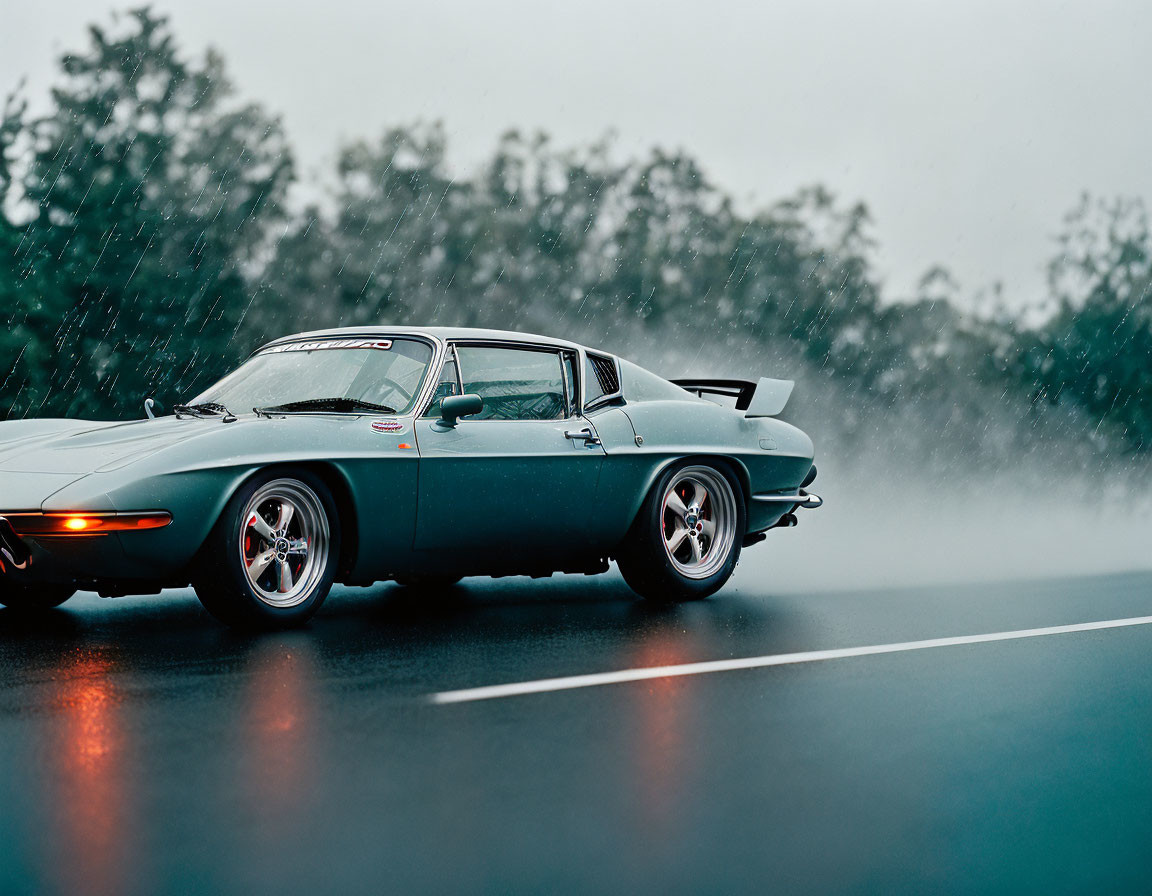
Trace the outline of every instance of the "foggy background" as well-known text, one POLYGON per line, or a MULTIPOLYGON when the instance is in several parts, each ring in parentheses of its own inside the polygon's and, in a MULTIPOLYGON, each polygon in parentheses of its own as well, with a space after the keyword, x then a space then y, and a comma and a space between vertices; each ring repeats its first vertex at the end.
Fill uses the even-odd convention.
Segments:
POLYGON ((145 394, 168 406, 213 379, 266 338, 314 326, 379 322, 507 326, 585 340, 672 375, 789 376, 799 382, 786 416, 814 435, 826 507, 747 555, 737 576, 770 576, 783 587, 998 578, 1147 567, 1149 452, 1152 447, 1152 244, 1144 202, 1152 189, 1145 89, 1152 71, 1142 37, 1152 32, 1152 8, 1136 3, 802 4, 323 4, 268 8, 216 2, 156 4, 135 17, 110 4, 14 2, 0 40, 0 84, 10 89, 0 140, 0 394, 2 416, 137 417, 145 394))
MULTIPOLYGON (((376 136, 385 124, 442 120, 449 138, 451 170, 466 172, 483 163, 499 135, 508 128, 543 129, 562 145, 583 144, 612 131, 621 155, 641 155, 654 146, 685 150, 701 160, 709 177, 749 208, 820 182, 847 199, 866 201, 876 222, 876 266, 893 296, 908 296, 928 266, 944 262, 961 282, 964 302, 997 282, 1011 307, 1045 300, 1045 269, 1063 216, 1085 190, 1098 195, 1152 195, 1152 127, 1142 100, 1152 69, 1145 45, 1152 28, 1152 7, 1140 2, 1053 3, 1042 0, 871 3, 615 2, 365 3, 353 0, 265 5, 206 1, 153 3, 151 8, 169 15, 187 53, 218 47, 240 91, 281 117, 301 170, 309 179, 330 172, 339 143, 376 136)), ((61 53, 84 45, 86 27, 130 6, 87 0, 12 0, 0 41, 0 86, 26 79, 33 108, 42 109, 61 53)))

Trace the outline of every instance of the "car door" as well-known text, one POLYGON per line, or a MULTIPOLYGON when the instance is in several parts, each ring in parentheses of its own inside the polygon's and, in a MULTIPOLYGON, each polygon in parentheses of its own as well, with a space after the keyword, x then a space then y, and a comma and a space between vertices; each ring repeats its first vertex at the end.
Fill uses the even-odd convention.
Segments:
POLYGON ((593 501, 604 455, 591 422, 576 415, 575 352, 541 346, 461 342, 454 344, 436 392, 437 399, 416 425, 420 462, 416 550, 444 548, 498 552, 503 556, 578 553, 595 524, 593 501), (438 398, 458 392, 479 394, 486 403, 481 414, 459 420, 453 429, 437 426, 438 398))

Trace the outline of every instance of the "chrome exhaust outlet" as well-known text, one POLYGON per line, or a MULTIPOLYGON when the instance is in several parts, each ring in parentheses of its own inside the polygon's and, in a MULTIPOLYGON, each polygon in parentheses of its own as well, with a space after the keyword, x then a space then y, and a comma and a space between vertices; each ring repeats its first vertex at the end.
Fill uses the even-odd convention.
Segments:
POLYGON ((775 523, 766 530, 748 534, 743 540, 742 547, 747 548, 764 541, 767 537, 767 532, 771 531, 777 528, 790 528, 798 526, 798 519, 794 513, 789 512, 783 516, 775 523))

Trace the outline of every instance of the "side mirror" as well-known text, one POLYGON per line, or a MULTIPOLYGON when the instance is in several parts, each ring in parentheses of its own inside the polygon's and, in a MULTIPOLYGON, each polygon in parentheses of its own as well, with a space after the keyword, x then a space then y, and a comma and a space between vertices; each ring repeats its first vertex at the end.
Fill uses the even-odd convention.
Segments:
POLYGON ((484 409, 484 399, 478 394, 470 393, 461 395, 446 397, 441 400, 441 417, 436 422, 438 427, 444 429, 454 428, 457 424, 459 418, 477 414, 484 409))

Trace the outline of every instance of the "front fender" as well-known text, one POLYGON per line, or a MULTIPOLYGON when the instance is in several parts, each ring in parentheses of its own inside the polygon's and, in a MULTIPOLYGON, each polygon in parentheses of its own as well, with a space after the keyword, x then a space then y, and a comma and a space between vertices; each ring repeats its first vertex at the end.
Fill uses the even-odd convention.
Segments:
POLYGON ((322 475, 345 502, 350 520, 349 537, 356 541, 346 556, 356 558, 348 580, 372 582, 402 563, 412 550, 415 529, 418 452, 409 445, 411 420, 405 419, 399 432, 373 430, 372 418, 299 417, 270 420, 243 419, 238 423, 196 428, 197 437, 165 448, 118 469, 90 475, 53 495, 44 511, 168 511, 173 522, 165 528, 121 535, 128 567, 114 575, 135 578, 169 578, 182 574, 207 538, 233 494, 248 477, 262 470, 280 467, 304 467, 322 475))
POLYGON ((208 470, 176 472, 129 480, 122 472, 92 474, 57 492, 44 506, 45 512, 116 511, 120 512, 162 510, 172 515, 172 523, 164 528, 122 533, 117 536, 123 548, 122 557, 110 555, 113 568, 98 571, 102 578, 167 579, 179 575, 189 564, 208 536, 236 488, 260 467, 246 465, 208 470))

